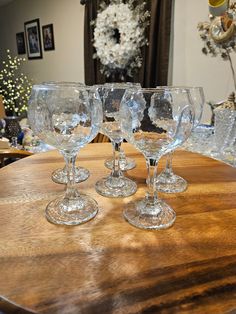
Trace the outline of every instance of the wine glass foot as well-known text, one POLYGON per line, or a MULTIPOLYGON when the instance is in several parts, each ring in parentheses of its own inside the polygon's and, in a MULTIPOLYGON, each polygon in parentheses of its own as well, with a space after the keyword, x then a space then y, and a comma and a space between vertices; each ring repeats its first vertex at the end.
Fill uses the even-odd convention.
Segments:
POLYGON ((125 219, 132 225, 138 228, 143 229, 158 230, 162 229, 166 229, 172 226, 175 221, 176 217, 176 213, 168 204, 161 200, 159 200, 156 204, 151 206, 146 204, 145 200, 135 202, 131 202, 127 204, 123 213, 125 219))
POLYGON ((45 214, 48 221, 54 224, 69 225, 78 225, 86 222, 90 220, 95 217, 98 211, 98 205, 96 201, 90 197, 81 193, 79 197, 71 200, 62 197, 54 200, 49 203, 46 208, 45 214))
POLYGON ((166 193, 180 193, 186 190, 188 185, 187 181, 183 178, 173 173, 169 174, 162 172, 156 179, 156 187, 158 191, 166 193))
MULTIPOLYGON (((65 168, 61 169, 60 167, 60 169, 56 169, 52 174, 52 180, 56 183, 63 184, 67 184, 67 172, 65 168)), ((82 182, 86 180, 87 180, 90 175, 90 173, 88 169, 81 167, 75 167, 75 182, 78 183, 82 182)))
POLYGON ((133 194, 137 191, 137 187, 136 183, 128 178, 124 177, 118 178, 113 178, 111 176, 103 178, 96 182, 95 187, 97 193, 103 196, 112 198, 119 197, 127 197, 133 194))
MULTIPOLYGON (((136 163, 134 159, 128 158, 126 157, 124 161, 122 160, 120 160, 120 169, 123 171, 127 171, 132 169, 136 167, 136 163)), ((113 159, 107 159, 104 163, 105 167, 111 170, 112 170, 113 166, 113 159)))

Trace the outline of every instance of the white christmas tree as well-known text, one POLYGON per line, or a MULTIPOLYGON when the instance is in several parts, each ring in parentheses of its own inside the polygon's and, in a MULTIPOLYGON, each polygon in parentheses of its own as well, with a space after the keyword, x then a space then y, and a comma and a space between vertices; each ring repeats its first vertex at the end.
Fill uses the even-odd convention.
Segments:
POLYGON ((18 56, 12 57, 10 51, 11 50, 7 50, 7 60, 2 62, 3 66, 2 70, 0 72, 0 93, 3 97, 3 101, 6 111, 8 115, 14 115, 19 116, 26 112, 27 112, 27 105, 31 90, 32 86, 31 82, 25 74, 20 71, 23 63, 23 62, 27 61, 23 58, 17 57, 18 56))

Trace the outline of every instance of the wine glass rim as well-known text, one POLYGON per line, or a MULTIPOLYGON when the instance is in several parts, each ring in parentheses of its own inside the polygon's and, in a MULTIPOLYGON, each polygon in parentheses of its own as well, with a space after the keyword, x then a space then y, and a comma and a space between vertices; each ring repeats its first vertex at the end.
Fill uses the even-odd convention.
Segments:
POLYGON ((78 86, 85 86, 85 84, 80 82, 70 81, 44 81, 40 84, 38 85, 55 85, 64 86, 62 85, 75 86, 73 85, 78 86))
POLYGON ((138 85, 142 86, 141 85, 140 83, 132 82, 114 82, 112 83, 104 83, 104 86, 134 86, 138 85))
POLYGON ((61 84, 44 83, 38 84, 34 84, 32 87, 32 89, 37 90, 58 90, 62 88, 70 90, 68 89, 74 88, 85 91, 88 90, 96 90, 97 88, 93 86, 89 86, 77 84, 63 84, 61 81, 61 84))
MULTIPOLYGON (((136 92, 151 93, 159 93, 165 91, 180 91, 185 93, 189 93, 189 90, 186 88, 180 87, 176 87, 162 86, 164 87, 156 88, 139 88, 135 90, 131 89, 136 93, 136 92)), ((127 90, 132 90, 128 88, 127 88, 127 90)))
POLYGON ((140 89, 141 88, 141 84, 139 83, 125 82, 121 83, 115 82, 114 83, 110 83, 98 84, 93 85, 94 87, 101 88, 105 88, 109 89, 107 88, 122 89, 126 89, 134 87, 136 87, 140 89))
POLYGON ((202 89, 203 91, 203 87, 201 86, 191 86, 185 85, 187 86, 183 85, 175 85, 173 86, 156 86, 157 89, 167 88, 174 89, 202 89))

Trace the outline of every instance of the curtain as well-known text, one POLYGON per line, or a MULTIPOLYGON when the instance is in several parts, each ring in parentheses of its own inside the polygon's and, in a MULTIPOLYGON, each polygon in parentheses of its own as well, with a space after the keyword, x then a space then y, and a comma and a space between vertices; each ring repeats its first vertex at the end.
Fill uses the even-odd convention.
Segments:
POLYGON ((93 37, 93 29, 90 23, 91 23, 92 20, 95 20, 98 8, 99 8, 99 0, 93 0, 89 1, 86 1, 85 7, 84 30, 84 56, 85 78, 85 84, 88 85, 92 85, 106 82, 104 77, 100 72, 100 67, 99 60, 95 59, 93 59, 93 55, 95 52, 92 41, 93 37))
MULTIPOLYGON (((150 24, 147 30, 147 34, 149 42, 149 45, 142 48, 142 53, 143 63, 137 74, 132 78, 126 78, 127 81, 139 82, 144 87, 154 87, 158 85, 167 85, 168 75, 169 54, 171 23, 172 0, 149 0, 146 8, 151 12, 150 24)), ((85 9, 84 34, 84 51, 85 73, 85 83, 88 85, 100 84, 111 81, 111 79, 105 77, 100 71, 101 65, 98 59, 93 59, 93 55, 95 52, 92 41, 93 37, 93 29, 91 25, 91 21, 96 19, 97 10, 99 9, 99 0, 91 0, 86 2, 85 9)))

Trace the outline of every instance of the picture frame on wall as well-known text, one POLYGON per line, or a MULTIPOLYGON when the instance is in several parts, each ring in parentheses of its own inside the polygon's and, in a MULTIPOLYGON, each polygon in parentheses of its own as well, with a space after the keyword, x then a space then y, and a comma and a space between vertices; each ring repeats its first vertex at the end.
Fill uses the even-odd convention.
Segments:
POLYGON ((54 36, 53 25, 54 24, 50 24, 42 26, 43 40, 44 50, 46 51, 55 50, 54 36))
POLYGON ((26 54, 25 40, 24 33, 25 32, 18 32, 20 33, 16 33, 16 37, 17 51, 18 55, 21 55, 26 54))
POLYGON ((25 31, 26 45, 27 49, 28 59, 41 59, 42 57, 41 34, 40 36, 40 24, 39 19, 35 19, 24 23, 25 31))

